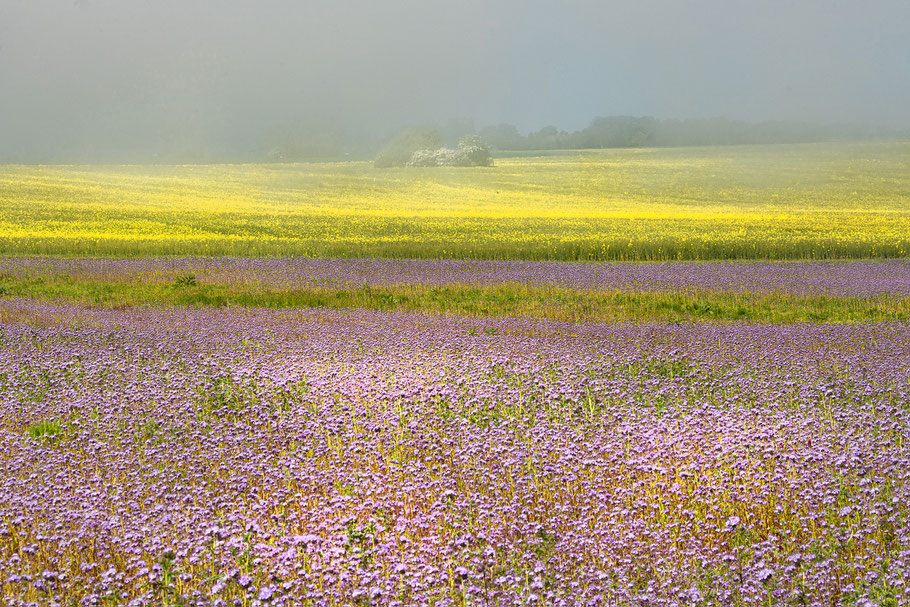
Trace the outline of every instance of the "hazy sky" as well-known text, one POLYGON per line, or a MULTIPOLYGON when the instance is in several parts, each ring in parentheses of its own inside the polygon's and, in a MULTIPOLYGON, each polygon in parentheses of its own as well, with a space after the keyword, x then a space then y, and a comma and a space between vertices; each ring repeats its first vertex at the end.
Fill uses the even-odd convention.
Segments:
POLYGON ((508 121, 524 132, 552 124, 569 131, 583 127, 596 115, 630 114, 672 118, 725 116, 742 120, 795 119, 910 127, 910 0, 823 1, 819 0, 639 0, 635 1, 433 0, 0 0, 0 157, 122 150, 143 151, 201 141, 238 150, 258 147, 266 133, 293 127, 343 124, 347 129, 382 136, 405 124, 446 122, 449 118, 472 119, 478 127, 508 121))

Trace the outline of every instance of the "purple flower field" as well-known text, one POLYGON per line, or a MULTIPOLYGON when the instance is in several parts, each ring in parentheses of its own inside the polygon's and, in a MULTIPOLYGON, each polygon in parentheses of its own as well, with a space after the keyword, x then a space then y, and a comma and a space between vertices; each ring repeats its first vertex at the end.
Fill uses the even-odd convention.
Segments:
POLYGON ((416 259, 208 258, 155 258, 109 259, 21 257, 0 257, 0 273, 16 277, 65 275, 75 279, 172 283, 178 275, 193 274, 202 284, 251 285, 282 289, 322 286, 332 287, 412 285, 422 286, 518 284, 536 286, 557 286, 581 290, 664 291, 704 291, 734 293, 779 293, 793 295, 823 295, 839 297, 871 297, 883 295, 910 295, 910 263, 906 260, 862 261, 724 262, 667 262, 654 264, 416 259))
MULTIPOLYGON (((575 324, 515 319, 491 320, 356 311, 142 308, 123 311, 6 298, 0 304, 0 594, 13 604, 368 605, 907 605, 910 565, 910 326, 903 324, 575 324)), ((743 270, 704 279, 716 285, 763 281, 785 288, 854 289, 845 282, 825 282, 827 264, 791 264, 763 273, 743 270)), ((851 265, 877 278, 861 288, 881 293, 906 292, 910 268, 904 261, 851 265)), ((360 262, 339 280, 370 274, 370 264, 391 264, 385 277, 444 276, 439 262, 360 262)), ((632 283, 665 266, 579 266, 567 280, 597 280, 613 267, 632 283)), ((266 276, 260 267, 287 262, 230 260, 205 275, 266 276)), ((141 268, 150 261, 98 262, 54 260, 55 267, 141 268)), ((546 264, 514 263, 515 275, 556 276, 546 264)), ((297 262, 277 280, 293 280, 323 262, 297 262)), ((461 272, 479 278, 494 264, 463 262, 461 272)))

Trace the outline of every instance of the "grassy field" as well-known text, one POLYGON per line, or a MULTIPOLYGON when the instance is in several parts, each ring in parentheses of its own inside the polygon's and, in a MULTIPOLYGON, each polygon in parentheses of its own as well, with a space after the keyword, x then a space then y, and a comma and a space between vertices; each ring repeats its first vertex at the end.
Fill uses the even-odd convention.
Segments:
POLYGON ((22 257, 0 257, 0 299, 24 299, 124 309, 145 306, 358 309, 485 317, 526 317, 575 322, 727 321, 778 322, 844 322, 899 321, 910 319, 910 262, 903 260, 859 261, 751 261, 635 263, 342 259, 157 258, 125 259, 22 257))
POLYGON ((480 317, 518 316, 563 321, 623 322, 664 321, 845 322, 910 320, 910 298, 884 295, 869 297, 845 297, 775 293, 662 292, 587 291, 556 286, 496 285, 394 285, 375 287, 367 285, 351 287, 253 288, 245 285, 133 283, 97 280, 73 280, 67 277, 20 279, 0 275, 0 298, 29 298, 37 300, 87 304, 119 309, 150 305, 162 306, 357 309, 413 312, 480 317))
POLYGON ((140 256, 153 255, 196 255, 487 258, 614 260, 764 258, 906 257, 910 247, 910 142, 592 151, 563 156, 499 159, 493 168, 374 169, 370 163, 93 167, 0 166, 0 254, 140 256))

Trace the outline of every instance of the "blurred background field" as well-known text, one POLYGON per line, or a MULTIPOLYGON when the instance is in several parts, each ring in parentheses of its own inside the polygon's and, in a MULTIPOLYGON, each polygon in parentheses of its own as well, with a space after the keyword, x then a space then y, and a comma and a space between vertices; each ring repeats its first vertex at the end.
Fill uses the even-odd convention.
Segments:
POLYGON ((910 141, 695 148, 591 150, 564 155, 499 158, 492 168, 412 168, 378 169, 366 162, 221 165, 0 166, 0 255, 114 256, 191 255, 604 260, 871 258, 907 256, 910 244, 910 141))

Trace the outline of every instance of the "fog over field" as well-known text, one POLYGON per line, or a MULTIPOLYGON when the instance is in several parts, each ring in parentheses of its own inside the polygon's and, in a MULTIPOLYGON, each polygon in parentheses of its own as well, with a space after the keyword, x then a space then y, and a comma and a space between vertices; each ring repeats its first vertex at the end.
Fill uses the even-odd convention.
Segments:
POLYGON ((288 130, 307 138, 342 137, 345 151, 372 150, 403 126, 424 123, 465 130, 501 123, 514 123, 523 134, 550 124, 566 130, 582 129, 594 116, 625 115, 688 119, 722 116, 745 121, 785 120, 858 124, 899 129, 910 128, 910 6, 905 0, 731 2, 727 0, 563 3, 532 1, 387 2, 156 0, 1 0, 0 5, 0 161, 215 159, 255 157, 288 130))

